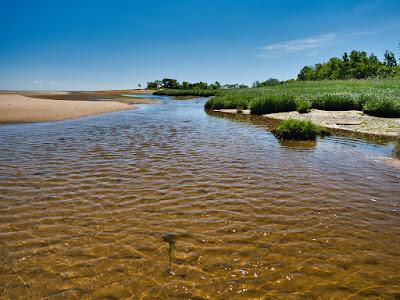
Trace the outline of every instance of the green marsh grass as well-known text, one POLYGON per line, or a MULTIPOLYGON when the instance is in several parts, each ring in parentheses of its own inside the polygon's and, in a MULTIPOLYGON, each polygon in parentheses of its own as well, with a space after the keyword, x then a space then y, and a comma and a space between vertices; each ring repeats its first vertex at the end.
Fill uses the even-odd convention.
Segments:
POLYGON ((311 108, 311 102, 307 100, 299 98, 297 99, 296 100, 296 110, 300 113, 308 113, 311 108))
POLYGON ((296 103, 294 95, 282 93, 283 94, 272 94, 260 96, 253 99, 249 102, 249 106, 251 114, 259 115, 264 114, 275 113, 280 112, 284 112, 296 110, 296 103))
POLYGON ((400 79, 391 79, 389 80, 373 80, 319 81, 305 82, 297 81, 269 87, 261 88, 226 90, 220 90, 216 91, 216 95, 208 100, 204 109, 224 109, 228 108, 245 109, 250 109, 252 114, 264 114, 294 110, 304 113, 311 108, 326 110, 360 110, 367 114, 382 117, 399 117, 400 95, 400 79))
POLYGON ((398 99, 387 98, 383 96, 382 97, 378 97, 370 99, 368 99, 365 103, 363 107, 363 112, 367 114, 379 117, 386 117, 399 118, 400 116, 400 100, 398 99))
POLYGON ((278 139, 287 140, 315 140, 317 136, 324 136, 329 135, 329 132, 323 128, 314 124, 314 123, 309 120, 303 120, 287 119, 282 122, 276 129, 272 130, 272 132, 278 139))
POLYGON ((322 93, 320 94, 311 96, 310 99, 312 108, 323 110, 333 111, 356 110, 362 110, 362 104, 360 100, 360 95, 349 93, 322 93))

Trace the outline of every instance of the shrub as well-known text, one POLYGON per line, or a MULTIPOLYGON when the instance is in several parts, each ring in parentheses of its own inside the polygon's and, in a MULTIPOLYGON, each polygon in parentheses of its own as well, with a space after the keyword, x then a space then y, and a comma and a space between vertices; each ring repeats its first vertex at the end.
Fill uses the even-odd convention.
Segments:
POLYGON ((297 99, 296 102, 296 110, 300 113, 307 113, 311 107, 311 103, 308 101, 304 99, 297 99))
POLYGON ((383 98, 379 98, 371 99, 367 100, 363 107, 363 112, 367 114, 379 117, 400 117, 400 102, 390 98, 385 98, 381 97, 383 98))
POLYGON ((296 102, 292 95, 284 94, 271 94, 269 95, 265 95, 261 97, 256 98, 250 101, 249 106, 251 113, 257 115, 273 113, 281 112, 292 111, 296 110, 296 102))
POLYGON ((318 135, 324 136, 329 135, 329 132, 319 126, 315 125, 314 123, 309 120, 303 120, 287 119, 282 122, 277 128, 271 131, 277 138, 287 140, 315 140, 318 135))

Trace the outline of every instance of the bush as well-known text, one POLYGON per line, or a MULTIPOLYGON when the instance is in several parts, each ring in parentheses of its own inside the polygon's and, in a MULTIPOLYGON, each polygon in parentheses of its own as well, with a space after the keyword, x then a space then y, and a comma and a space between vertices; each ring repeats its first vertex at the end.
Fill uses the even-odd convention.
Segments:
POLYGON ((311 107, 311 103, 309 101, 302 99, 297 99, 296 102, 296 110, 300 113, 307 113, 311 107))
POLYGON ((317 136, 324 136, 329 135, 329 132, 319 126, 315 125, 314 123, 309 120, 303 120, 287 119, 282 122, 277 128, 271 131, 277 138, 287 140, 315 140, 317 136))
POLYGON ((367 100, 363 107, 363 112, 370 115, 380 117, 400 117, 400 101, 397 101, 393 99, 387 98, 374 98, 376 99, 371 99, 367 100))
POLYGON ((261 97, 256 98, 250 101, 249 106, 251 113, 257 115, 273 113, 281 112, 292 111, 296 110, 296 102, 292 95, 284 94, 271 94, 269 95, 265 95, 261 97))

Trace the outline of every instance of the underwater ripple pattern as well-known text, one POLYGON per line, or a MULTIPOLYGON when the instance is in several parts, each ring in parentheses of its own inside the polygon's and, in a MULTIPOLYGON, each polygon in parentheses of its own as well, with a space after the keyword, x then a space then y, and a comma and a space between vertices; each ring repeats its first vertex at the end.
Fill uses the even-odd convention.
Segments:
POLYGON ((294 147, 283 146, 266 130, 257 126, 208 115, 203 110, 204 99, 193 101, 167 101, 162 105, 143 106, 136 110, 62 122, 1 126, 0 135, 0 299, 25 299, 43 298, 52 299, 104 298, 161 299, 171 298, 194 299, 248 299, 377 298, 400 298, 400 171, 381 162, 379 156, 391 156, 393 145, 375 145, 362 141, 336 137, 294 147))

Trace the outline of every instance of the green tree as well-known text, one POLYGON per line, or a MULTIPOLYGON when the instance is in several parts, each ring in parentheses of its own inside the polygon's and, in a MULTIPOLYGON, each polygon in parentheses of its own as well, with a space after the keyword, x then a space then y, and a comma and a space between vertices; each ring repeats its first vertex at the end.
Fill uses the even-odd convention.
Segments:
POLYGON ((315 71, 313 67, 309 66, 304 66, 306 67, 303 67, 298 75, 298 80, 305 81, 315 80, 315 71))
POLYGON ((395 67, 397 65, 397 61, 393 52, 389 51, 385 51, 384 56, 384 64, 390 67, 391 68, 395 67))
POLYGON ((377 56, 372 53, 371 54, 368 58, 368 78, 372 78, 377 77, 378 71, 382 63, 379 60, 377 56))
POLYGON ((221 88, 221 84, 217 81, 216 82, 212 84, 211 83, 209 87, 212 89, 220 89, 221 88))
POLYGON ((340 71, 340 75, 339 78, 343 80, 346 79, 348 79, 349 75, 349 71, 350 65, 349 67, 350 61, 349 57, 347 53, 348 52, 344 52, 344 53, 342 56, 342 63, 340 71))
POLYGON ((329 79, 330 75, 330 70, 328 64, 327 64, 321 63, 323 64, 316 64, 315 68, 316 78, 316 79, 321 80, 325 79, 329 79))
POLYGON ((162 87, 168 89, 179 89, 180 85, 178 81, 175 79, 165 78, 161 80, 162 86, 162 87))
POLYGON ((392 73, 393 77, 398 78, 400 78, 400 65, 398 65, 393 68, 393 72, 392 73))
POLYGON ((341 79, 341 73, 343 62, 340 58, 334 57, 328 61, 327 66, 329 70, 328 74, 329 78, 334 80, 343 79, 342 77, 341 79))
POLYGON ((279 85, 280 83, 280 81, 278 79, 274 78, 270 78, 264 81, 259 84, 261 87, 266 86, 270 86, 279 85))
POLYGON ((183 81, 181 86, 183 90, 184 89, 186 90, 189 89, 190 89, 189 84, 189 82, 185 81, 183 81))
POLYGON ((158 83, 155 81, 153 82, 147 82, 147 89, 153 90, 154 89, 158 89, 159 87, 158 83))
MULTIPOLYGON (((369 55, 364 51, 359 51, 353 50, 350 54, 344 53, 341 58, 334 57, 329 59, 327 63, 318 63, 313 66, 306 66, 301 69, 298 75, 298 80, 318 80, 331 79, 335 80, 340 79, 362 79, 379 77, 384 78, 389 78, 398 76, 397 61, 394 52, 386 51, 384 55, 384 62, 380 61, 377 56, 372 53, 369 55)), ((259 86, 264 83, 254 83, 254 85, 259 86)))
POLYGON ((208 88, 208 84, 204 82, 197 82, 199 83, 194 83, 193 85, 193 89, 206 89, 208 88))

